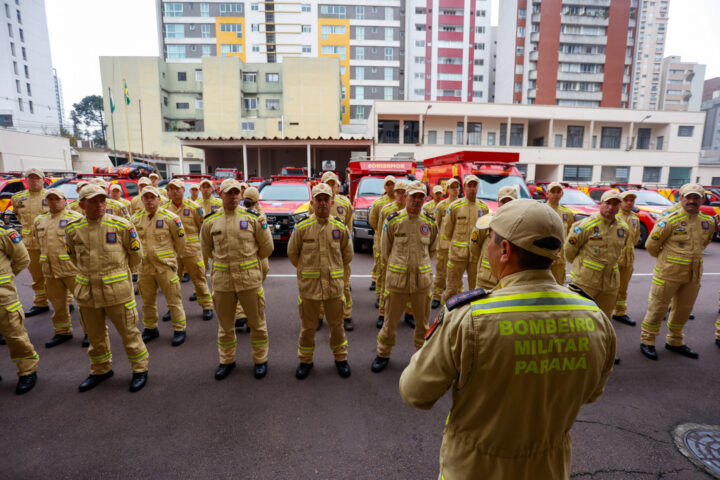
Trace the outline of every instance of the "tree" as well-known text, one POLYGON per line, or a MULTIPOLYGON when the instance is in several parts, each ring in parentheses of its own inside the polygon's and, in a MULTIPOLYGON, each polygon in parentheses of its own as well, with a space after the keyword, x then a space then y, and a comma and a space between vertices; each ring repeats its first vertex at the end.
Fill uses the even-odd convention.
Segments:
POLYGON ((73 109, 71 113, 71 118, 73 122, 73 130, 76 137, 92 138, 96 146, 106 146, 103 99, 102 96, 96 95, 85 96, 79 103, 73 103, 73 109), (84 130, 81 126, 84 126, 84 130))

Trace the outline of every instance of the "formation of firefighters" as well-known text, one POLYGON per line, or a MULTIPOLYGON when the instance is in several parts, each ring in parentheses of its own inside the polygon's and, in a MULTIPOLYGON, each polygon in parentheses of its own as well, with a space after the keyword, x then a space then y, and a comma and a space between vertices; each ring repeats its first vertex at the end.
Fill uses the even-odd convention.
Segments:
MULTIPOLYGON (((219 364, 214 377, 221 381, 234 370, 238 324, 249 327, 255 378, 267 375, 268 341, 263 283, 269 271, 268 258, 274 249, 272 236, 258 202, 259 190, 231 178, 222 182, 217 199, 212 181, 204 180, 187 199, 184 182, 176 178, 160 189, 157 174, 139 179, 140 194, 130 202, 122 198, 120 188, 99 177, 77 185, 79 200, 68 204, 62 189, 43 189, 44 173, 34 168, 25 173, 29 189, 13 196, 12 206, 22 225, 21 234, 5 226, 0 230, 0 333, 18 370, 17 394, 27 393, 36 384, 39 357, 24 327, 24 318, 51 310, 55 334, 45 345, 49 349, 74 338, 70 314, 74 299, 78 306, 90 363, 90 374, 79 386, 80 392, 92 389, 113 374, 107 322, 108 317, 120 335, 133 373, 129 391, 139 391, 147 383, 149 358, 147 344, 160 336, 159 319, 172 323, 172 346, 181 346, 186 340, 186 318, 179 286, 186 273, 196 288, 190 299, 202 307, 204 321, 217 315, 219 364), (24 313, 15 286, 15 277, 27 267, 32 274, 33 306, 24 313), (157 289, 162 290, 169 310, 161 317, 157 305, 157 289), (142 332, 136 301, 138 293, 142 301, 142 332), (205 274, 210 270, 211 290, 205 274)), ((498 287, 497 269, 490 260, 494 213, 477 196, 479 179, 473 174, 431 188, 432 201, 426 202, 427 186, 419 181, 384 178, 384 195, 372 204, 368 217, 375 234, 371 290, 377 294, 378 321, 377 354, 371 365, 376 374, 388 366, 401 318, 414 327, 413 342, 419 351, 439 324, 427 325, 431 310, 443 306, 440 321, 448 306, 498 287)), ((313 368, 315 333, 325 317, 330 330, 329 344, 340 377, 350 377, 346 331, 353 330, 350 267, 353 255, 351 202, 340 193, 340 179, 328 171, 312 190, 310 216, 296 224, 286 251, 297 272, 299 316, 301 320, 296 377, 304 380, 313 368)), ((548 185, 548 205, 562 221, 564 237, 558 249, 537 244, 529 247, 552 249, 550 272, 560 286, 566 282, 566 261, 572 264, 568 283, 592 298, 601 312, 621 324, 636 325, 626 312, 627 290, 633 270, 634 246, 640 234, 638 217, 633 212, 635 193, 609 190, 602 196, 598 213, 575 223, 572 212, 559 204, 564 188, 556 183, 548 185)), ((715 219, 699 211, 704 191, 698 184, 683 185, 680 202, 665 212, 648 237, 647 251, 657 258, 648 309, 641 325, 641 351, 647 358, 658 360, 655 344, 663 320, 667 317, 666 349, 694 359, 699 355, 684 343, 683 326, 691 315, 701 282, 703 252, 716 230, 715 219)), ((505 204, 518 201, 518 190, 505 186, 498 191, 499 213, 505 204)), ((720 348, 720 318, 716 324, 716 344, 720 348)))

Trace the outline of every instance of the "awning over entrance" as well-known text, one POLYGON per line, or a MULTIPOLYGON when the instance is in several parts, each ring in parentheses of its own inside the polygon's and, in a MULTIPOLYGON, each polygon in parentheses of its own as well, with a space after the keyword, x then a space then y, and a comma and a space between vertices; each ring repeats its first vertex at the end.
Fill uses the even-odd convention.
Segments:
POLYGON ((373 142, 371 138, 354 138, 342 139, 320 138, 276 138, 192 137, 179 137, 181 151, 184 146, 198 148, 204 151, 207 171, 211 172, 220 167, 233 167, 243 171, 245 178, 256 176, 265 177, 279 173, 283 166, 306 167, 312 175, 322 171, 322 161, 335 160, 335 170, 343 174, 353 152, 360 152, 364 155, 370 155, 373 142))

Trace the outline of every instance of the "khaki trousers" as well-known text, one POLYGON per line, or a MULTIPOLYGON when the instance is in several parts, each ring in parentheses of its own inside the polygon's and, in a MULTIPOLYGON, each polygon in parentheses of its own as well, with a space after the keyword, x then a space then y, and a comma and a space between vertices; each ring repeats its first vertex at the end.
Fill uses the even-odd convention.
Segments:
POLYGON ((345 265, 344 278, 344 297, 345 301, 343 305, 343 318, 352 318, 352 308, 353 302, 351 294, 351 268, 350 264, 345 265))
POLYGON ((414 343, 417 350, 424 345, 424 339, 428 326, 428 320, 432 295, 429 288, 427 290, 411 293, 389 292, 386 299, 387 307, 387 314, 381 330, 377 337, 377 355, 384 358, 389 358, 391 354, 392 349, 396 342, 396 332, 398 324, 408 302, 411 304, 412 309, 415 314, 415 322, 414 343))
POLYGON ((169 269, 156 270, 154 275, 140 273, 138 277, 138 289, 143 302, 143 323, 145 328, 150 329, 158 329, 157 289, 160 288, 165 296, 170 313, 174 331, 184 331, 186 327, 186 317, 182 303, 182 295, 178 276, 173 270, 169 269))
POLYGON ((666 338, 667 343, 674 346, 680 346, 684 345, 683 327, 687 321, 692 310, 700 288, 700 282, 674 282, 653 277, 647 312, 641 325, 641 343, 648 345, 655 345, 656 338, 659 334, 661 323, 668 313, 668 307, 672 301, 672 309, 667 319, 668 332, 666 338))
POLYGON ((40 261, 40 249, 27 249, 30 257, 30 263, 28 267, 33 281, 32 286, 34 297, 33 305, 40 307, 48 307, 48 301, 45 286, 45 280, 40 261))
POLYGON ((433 295, 431 299, 441 301, 446 287, 447 271, 447 265, 448 249, 438 249, 436 256, 436 266, 435 279, 433 287, 433 295))
POLYGON ((627 309, 627 291, 634 269, 633 265, 619 266, 620 282, 613 315, 621 316, 626 315, 627 309))
POLYGON ((610 320, 615 305, 618 289, 606 290, 601 290, 596 287, 574 283, 594 299, 598 306, 610 320))
POLYGON ((374 261, 372 270, 371 274, 372 280, 376 282, 379 274, 379 265, 380 261, 379 260, 380 254, 378 242, 374 241, 373 244, 373 255, 374 261))
POLYGON ((205 272, 205 264, 200 253, 192 257, 177 258, 178 266, 178 277, 182 277, 183 273, 188 273, 194 285, 197 301, 203 310, 209 310, 213 309, 212 295, 209 289, 205 272))
POLYGON ((467 270, 468 278, 468 289, 471 290, 475 289, 477 274, 477 263, 466 260, 448 260, 447 265, 447 287, 444 294, 443 300, 443 304, 452 297, 464 291, 463 276, 467 270))
POLYGON ((226 292, 214 291, 213 297, 218 319, 218 347, 220 364, 230 364, 235 362, 235 356, 237 341, 234 324, 237 304, 241 304, 244 311, 247 316, 247 324, 250 328, 250 339, 252 348, 253 362, 258 365, 267 362, 269 344, 265 313, 265 307, 264 290, 261 286, 239 292, 226 292))
POLYGON ((312 363, 315 346, 315 337, 321 305, 324 306, 325 316, 330 330, 329 345, 334 357, 335 361, 343 361, 347 359, 348 344, 343 325, 343 302, 341 298, 318 300, 305 299, 298 297, 298 306, 301 323, 301 329, 298 342, 298 357, 301 363, 312 363))
MULTIPOLYGON (((261 265, 261 269, 263 276, 263 283, 266 278, 269 271, 269 258, 264 258, 260 260, 261 265)), ((236 319, 247 318, 247 316, 244 311, 240 302, 238 302, 236 308, 235 317, 236 319)))
POLYGON ((27 331, 24 326, 25 319, 22 305, 19 301, 11 304, 0 306, 0 332, 5 338, 9 351, 11 359, 17 366, 17 372, 18 376, 28 375, 36 371, 39 361, 39 357, 30 340, 27 331))
POLYGON ((97 375, 107 373, 112 367, 112 359, 108 329, 105 318, 109 318, 120 335, 133 372, 138 373, 148 371, 149 353, 144 343, 140 332, 137 327, 138 319, 135 299, 127 303, 104 307, 96 308, 80 306, 81 322, 90 342, 88 353, 91 363, 90 374, 97 375))
POLYGON ((561 262, 553 262, 550 269, 552 273, 559 285, 564 285, 566 278, 566 263, 564 260, 561 262))
POLYGON ((68 290, 74 292, 75 284, 75 276, 57 278, 45 277, 45 286, 49 300, 53 308, 52 322, 54 327, 55 333, 59 335, 72 335, 72 325, 68 306, 69 300, 68 290))

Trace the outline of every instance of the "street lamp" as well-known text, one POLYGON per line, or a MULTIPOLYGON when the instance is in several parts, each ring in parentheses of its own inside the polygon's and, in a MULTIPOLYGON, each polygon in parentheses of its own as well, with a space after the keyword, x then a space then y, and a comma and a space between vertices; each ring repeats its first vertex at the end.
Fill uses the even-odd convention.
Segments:
POLYGON ((423 125, 421 139, 421 144, 424 144, 425 123, 425 116, 426 118, 428 111, 433 107, 431 106, 433 105, 429 104, 426 109, 424 114, 423 115, 423 125))
MULTIPOLYGON (((630 151, 632 150, 635 143, 636 137, 631 135, 631 143, 627 146, 625 151, 630 151)), ((648 114, 639 122, 638 123, 638 128, 639 130, 639 125, 643 123, 646 120, 652 117, 652 115, 648 114)))

